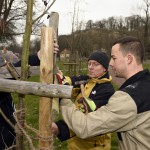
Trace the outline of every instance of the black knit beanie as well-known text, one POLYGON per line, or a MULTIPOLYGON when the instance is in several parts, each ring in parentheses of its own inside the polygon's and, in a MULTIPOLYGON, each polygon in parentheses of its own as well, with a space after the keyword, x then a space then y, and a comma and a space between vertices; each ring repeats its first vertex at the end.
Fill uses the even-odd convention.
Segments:
POLYGON ((98 62, 106 69, 108 69, 109 63, 109 59, 106 53, 105 52, 101 52, 98 51, 94 52, 89 56, 88 62, 90 60, 94 60, 98 62))

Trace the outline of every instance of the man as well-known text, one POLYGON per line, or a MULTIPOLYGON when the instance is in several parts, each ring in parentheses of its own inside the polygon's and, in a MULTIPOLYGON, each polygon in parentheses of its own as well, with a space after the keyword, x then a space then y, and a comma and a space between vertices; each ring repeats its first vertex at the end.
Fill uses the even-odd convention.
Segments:
POLYGON ((3 114, 2 116, 2 112, 14 126, 16 122, 15 121, 14 116, 13 118, 13 113, 15 110, 11 95, 10 93, 2 92, 0 92, 0 112, 1 110, 0 117, 0 150, 6 149, 7 148, 11 146, 15 143, 15 132, 12 126, 5 120, 3 114))
MULTIPOLYGON (((114 93, 114 89, 111 83, 112 78, 109 75, 108 71, 109 59, 106 53, 97 51, 91 54, 88 60, 88 75, 84 75, 69 77, 64 77, 61 79, 66 80, 67 80, 69 84, 74 86, 74 90, 77 91, 73 94, 76 95, 75 99, 75 103, 77 108, 82 111, 86 111, 83 113, 88 113, 86 108, 82 108, 82 106, 80 102, 84 102, 88 101, 91 109, 93 109, 93 105, 96 105, 96 109, 100 108, 101 107, 106 104, 107 104, 108 100, 113 93, 114 93), (83 87, 79 84, 86 81, 86 82, 83 87), (89 98, 93 100, 94 101, 89 100, 89 99, 89 98), (96 103, 94 104, 92 102, 96 103)), ((61 120, 55 123, 57 124, 53 123, 52 128, 53 134, 57 135, 58 137, 61 141, 68 140, 68 149, 71 150, 110 150, 111 146, 111 135, 109 134, 100 135, 96 136, 93 138, 82 139, 78 137, 71 131, 69 131, 68 127, 65 123, 65 122, 61 120)), ((63 82, 66 83, 66 81, 63 82)))
POLYGON ((119 150, 150 150, 150 90, 150 74, 148 70, 144 70, 143 68, 144 48, 140 40, 134 37, 124 37, 114 42, 111 51, 111 59, 109 63, 117 77, 122 77, 126 79, 125 83, 121 86, 119 90, 114 93, 110 98, 107 104, 101 107, 95 111, 90 113, 86 115, 79 111, 69 99, 62 99, 60 103, 62 114, 64 120, 67 124, 70 129, 75 132, 77 136, 83 139, 96 136, 102 134, 113 132, 118 132, 119 142, 119 150))

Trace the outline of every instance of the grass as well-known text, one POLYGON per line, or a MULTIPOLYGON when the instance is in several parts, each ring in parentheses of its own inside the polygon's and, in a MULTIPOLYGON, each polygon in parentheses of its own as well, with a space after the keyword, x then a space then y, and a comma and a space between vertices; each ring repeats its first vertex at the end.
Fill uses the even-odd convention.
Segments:
MULTIPOLYGON (((38 116, 39 112, 39 98, 38 96, 28 95, 27 95, 25 99, 25 108, 26 120, 27 124, 33 127, 34 128, 38 129, 38 124, 39 124, 38 120, 39 114, 38 116)), ((60 142, 57 138, 54 142, 55 149, 58 150, 67 150, 67 143, 65 142, 60 142)), ((112 146, 111 150, 118 150, 117 137, 116 133, 112 133, 112 146)), ((38 82, 39 82, 39 77, 37 76, 33 77, 31 77, 30 76, 29 81, 38 82)), ((16 104, 17 107, 17 101, 18 97, 16 93, 15 95, 14 92, 12 95, 14 99, 14 101, 16 104)), ((150 64, 144 64, 144 68, 146 68, 150 69, 150 64)), ((37 147, 38 140, 35 140, 34 143, 36 146, 37 147)), ((30 136, 31 136, 35 135, 33 133, 29 132, 30 136)), ((116 89, 117 89, 117 86, 114 85, 116 89)), ((27 150, 28 148, 28 146, 24 146, 26 147, 27 150)), ((26 143, 25 145, 27 145, 26 143)))

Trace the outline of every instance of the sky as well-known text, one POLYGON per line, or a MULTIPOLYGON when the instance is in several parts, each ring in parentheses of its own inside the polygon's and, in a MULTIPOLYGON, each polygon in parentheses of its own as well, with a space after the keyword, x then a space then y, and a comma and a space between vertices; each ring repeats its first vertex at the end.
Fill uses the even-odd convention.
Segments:
MULTIPOLYGON (((143 0, 78 0, 78 2, 76 6, 76 12, 79 12, 79 16, 78 14, 79 23, 81 21, 85 23, 89 20, 92 20, 93 22, 98 21, 104 19, 108 19, 106 18, 114 16, 118 17, 121 16, 126 17, 134 14, 138 14, 139 13, 137 8, 143 4, 143 0)), ((56 0, 56 1, 52 7, 50 8, 50 12, 53 11, 55 11, 59 13, 59 27, 58 31, 59 35, 66 34, 70 34, 71 32, 73 16, 74 9, 75 5, 74 0, 56 0)), ((46 21, 45 22, 45 24, 47 24, 46 21)), ((50 0, 51 3, 52 0, 50 0)), ((44 18, 42 19, 45 20, 44 18)), ((76 18, 75 21, 77 20, 76 18)))

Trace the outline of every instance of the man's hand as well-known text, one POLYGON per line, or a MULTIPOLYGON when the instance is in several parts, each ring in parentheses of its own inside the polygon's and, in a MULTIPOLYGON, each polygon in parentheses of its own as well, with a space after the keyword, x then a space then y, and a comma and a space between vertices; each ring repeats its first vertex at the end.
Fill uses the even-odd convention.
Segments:
POLYGON ((51 131, 54 136, 58 136, 60 133, 58 126, 57 127, 56 123, 53 122, 51 126, 51 131))
MULTIPOLYGON (((59 46, 54 39, 54 54, 57 54, 59 51, 59 46)), ((37 53, 38 58, 40 59, 40 49, 37 53)))
POLYGON ((96 110, 96 106, 94 102, 94 101, 91 100, 91 99, 83 97, 82 97, 78 100, 79 106, 79 110, 82 111, 82 112, 87 114, 88 112, 92 112, 96 110))
POLYGON ((54 52, 56 55, 59 51, 59 46, 56 42, 56 40, 54 40, 54 52))

